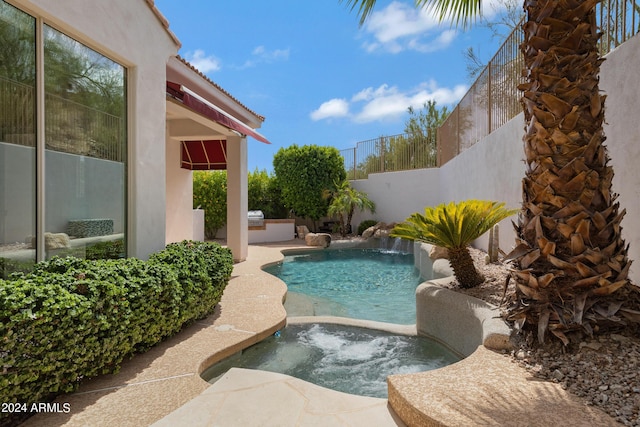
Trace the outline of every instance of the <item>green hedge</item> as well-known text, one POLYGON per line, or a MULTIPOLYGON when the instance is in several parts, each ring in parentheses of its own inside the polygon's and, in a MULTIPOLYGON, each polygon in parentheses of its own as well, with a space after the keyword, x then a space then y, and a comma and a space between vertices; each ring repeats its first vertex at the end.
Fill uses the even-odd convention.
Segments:
MULTIPOLYGON (((46 401, 58 394, 75 390, 81 379, 118 371, 124 358, 134 353, 144 351, 164 339, 176 333, 185 325, 212 313, 230 277, 233 266, 231 251, 217 244, 185 241, 168 246, 145 262, 134 258, 115 260, 85 260, 74 258, 56 258, 36 265, 33 271, 27 274, 14 274, 10 280, 0 280, 0 402, 30 403, 46 401)), ((0 414, 0 419, 8 414, 0 414)))
POLYGON ((193 208, 201 207, 204 211, 205 219, 205 236, 211 239, 215 238, 218 230, 225 226, 227 219, 227 171, 193 171, 193 208))

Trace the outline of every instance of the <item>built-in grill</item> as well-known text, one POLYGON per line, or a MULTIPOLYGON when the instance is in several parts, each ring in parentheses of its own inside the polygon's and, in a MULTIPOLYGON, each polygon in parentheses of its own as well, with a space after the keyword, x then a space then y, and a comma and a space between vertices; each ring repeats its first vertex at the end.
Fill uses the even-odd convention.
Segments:
POLYGON ((264 226, 264 216, 263 211, 259 210, 251 210, 253 211, 248 211, 248 226, 264 226))

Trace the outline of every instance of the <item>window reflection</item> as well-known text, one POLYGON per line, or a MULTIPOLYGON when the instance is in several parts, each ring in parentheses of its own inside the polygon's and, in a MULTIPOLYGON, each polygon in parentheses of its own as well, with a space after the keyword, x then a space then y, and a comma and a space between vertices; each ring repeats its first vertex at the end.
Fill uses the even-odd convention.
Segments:
POLYGON ((126 210, 126 155, 127 151, 126 96, 126 68, 47 25, 42 27, 44 48, 44 141, 36 141, 37 114, 36 59, 36 19, 4 1, 0 0, 0 279, 15 271, 28 271, 37 259, 55 255, 94 258, 125 257, 126 210), (45 254, 36 254, 36 235, 41 235, 45 245, 45 254), (37 210, 44 211, 44 230, 38 230, 37 210), (38 172, 44 170, 44 188, 36 188, 38 172), (44 153, 42 165, 36 162, 41 149, 44 153), (45 206, 37 205, 43 193, 45 206))
POLYGON ((12 272, 30 269, 37 258, 34 244, 36 231, 36 188, 35 73, 35 19, 3 1, 0 1, 0 278, 6 277, 12 272))
POLYGON ((44 66, 45 72, 45 100, 46 224, 45 243, 47 256, 70 253, 74 256, 96 258, 124 256, 125 208, 125 161, 126 157, 125 68, 53 28, 44 26, 45 50, 44 66))

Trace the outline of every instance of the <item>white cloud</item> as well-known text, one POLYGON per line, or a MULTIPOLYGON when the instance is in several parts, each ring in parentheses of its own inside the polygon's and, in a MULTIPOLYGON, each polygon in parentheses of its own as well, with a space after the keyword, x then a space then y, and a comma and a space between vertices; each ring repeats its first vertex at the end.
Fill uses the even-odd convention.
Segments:
POLYGON ((347 116, 349 113, 349 103, 344 99, 339 99, 335 98, 321 104, 319 108, 313 111, 310 115, 311 119, 315 121, 332 118, 343 117, 347 116))
POLYGON ((425 53, 432 52, 444 49, 452 43, 454 39, 458 32, 454 30, 445 30, 432 40, 425 42, 417 38, 409 40, 406 44, 407 48, 413 50, 425 53))
POLYGON ((405 114, 409 106, 419 109, 429 100, 435 101, 438 106, 453 105, 459 101, 469 88, 464 85, 458 85, 452 88, 439 87, 435 81, 428 81, 413 89, 402 91, 397 87, 384 84, 376 88, 372 87, 365 88, 351 97, 349 101, 335 98, 322 104, 318 109, 311 113, 311 118, 316 121, 328 118, 347 117, 355 123, 367 123, 377 121, 391 121, 400 119, 405 114), (356 113, 349 113, 352 109, 356 113))
POLYGON ((384 43, 403 37, 419 34, 438 26, 437 20, 423 9, 417 9, 405 3, 393 2, 383 10, 373 13, 365 25, 365 29, 373 34, 379 42, 384 43))
POLYGON ((251 53, 251 59, 247 60, 240 68, 241 69, 248 68, 256 66, 261 63, 272 63, 278 61, 284 61, 288 60, 290 53, 290 49, 281 49, 267 50, 264 46, 260 45, 255 48, 251 53))
POLYGON ((423 52, 430 52, 443 49, 449 46, 457 34, 455 30, 440 25, 437 17, 428 9, 422 8, 418 9, 409 4, 394 1, 385 8, 379 11, 373 12, 364 27, 364 31, 374 39, 363 42, 363 47, 369 52, 383 50, 392 53, 398 53, 405 50, 417 50, 423 52))
POLYGON ((198 49, 193 53, 189 52, 185 55, 185 59, 190 63, 197 69, 204 74, 211 72, 221 70, 221 63, 216 57, 212 55, 206 56, 204 50, 198 49))
POLYGON ((271 51, 267 50, 264 46, 257 46, 251 54, 265 61, 270 62, 277 60, 285 60, 289 58, 290 49, 276 49, 271 51))
POLYGON ((386 84, 384 84, 379 87, 375 89, 371 87, 362 90, 352 97, 351 100, 352 102, 365 101, 370 101, 377 98, 385 97, 390 96, 398 92, 396 87, 390 87, 386 84))
POLYGON ((516 3, 516 7, 521 9, 522 1, 518 0, 486 0, 481 2, 481 9, 482 17, 489 20, 502 13, 507 10, 507 3, 516 3))

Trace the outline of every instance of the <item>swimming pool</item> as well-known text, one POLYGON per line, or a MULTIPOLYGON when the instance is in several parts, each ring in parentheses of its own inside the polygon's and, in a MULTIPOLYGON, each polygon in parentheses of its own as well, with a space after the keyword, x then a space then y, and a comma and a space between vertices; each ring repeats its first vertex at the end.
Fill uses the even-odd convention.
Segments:
POLYGON ((300 302, 300 295, 304 295, 303 300, 307 308, 301 312, 291 313, 285 302, 288 315, 325 315, 346 317, 400 324, 412 324, 416 322, 415 301, 415 289, 422 281, 413 262, 413 254, 390 250, 370 249, 339 249, 337 250, 322 250, 286 255, 283 262, 263 268, 265 271, 278 277, 287 284, 288 292, 287 300, 300 302))
MULTIPOLYGON (((387 396, 386 376, 431 370, 457 362, 460 357, 437 342, 425 337, 399 334, 371 328, 394 330, 409 328, 405 326, 388 327, 368 320, 411 326, 416 323, 416 288, 422 281, 413 261, 413 254, 396 250, 372 249, 331 249, 289 252, 281 263, 262 268, 267 272, 281 278, 287 285, 287 300, 285 304, 289 321, 282 331, 210 367, 201 376, 212 384, 232 367, 256 369, 282 373, 322 386, 347 393, 383 398, 387 396), (335 325, 331 323, 299 323, 308 321, 291 317, 309 315, 339 316, 365 320, 356 322, 367 326, 335 325)), ((338 323, 354 323, 347 319, 332 319, 338 323)))
POLYGON ((256 369, 286 374, 325 387, 344 392, 366 396, 386 398, 388 393, 386 379, 388 375, 420 372, 438 368, 457 362, 461 359, 432 340, 421 337, 396 335, 391 333, 349 326, 326 324, 295 324, 286 326, 277 336, 272 336, 214 365, 203 373, 202 377, 212 384, 232 367, 256 369))

